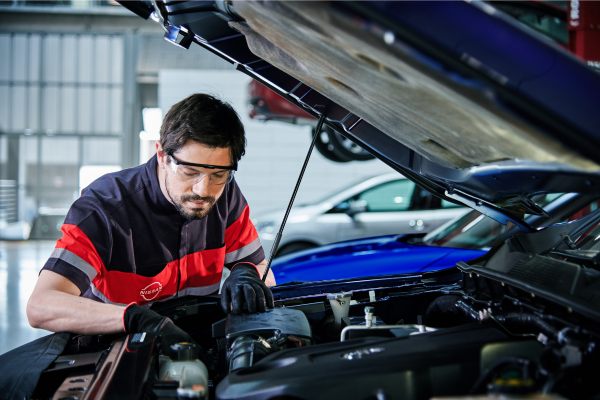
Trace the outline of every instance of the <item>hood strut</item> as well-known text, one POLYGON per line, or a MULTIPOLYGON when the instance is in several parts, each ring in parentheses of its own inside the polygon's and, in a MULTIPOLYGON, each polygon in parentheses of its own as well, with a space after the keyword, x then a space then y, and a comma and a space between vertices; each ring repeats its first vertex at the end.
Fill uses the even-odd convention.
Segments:
POLYGON ((293 204, 311 155, 315 145, 316 140, 321 131, 325 119, 325 115, 321 113, 314 134, 313 139, 310 146, 294 190, 284 216, 283 220, 272 247, 267 265, 262 280, 264 282, 270 269, 271 264, 277 251, 283 231, 293 204))

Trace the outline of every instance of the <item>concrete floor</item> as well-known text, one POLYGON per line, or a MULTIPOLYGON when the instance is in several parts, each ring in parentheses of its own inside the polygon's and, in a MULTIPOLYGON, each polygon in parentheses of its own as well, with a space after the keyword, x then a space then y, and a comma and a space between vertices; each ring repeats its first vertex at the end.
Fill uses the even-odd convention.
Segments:
POLYGON ((38 274, 54 248, 56 241, 33 241, 13 242, 0 240, 0 355, 4 353, 26 343, 50 333, 48 331, 31 328, 26 317, 26 307, 28 299, 36 283, 38 274))

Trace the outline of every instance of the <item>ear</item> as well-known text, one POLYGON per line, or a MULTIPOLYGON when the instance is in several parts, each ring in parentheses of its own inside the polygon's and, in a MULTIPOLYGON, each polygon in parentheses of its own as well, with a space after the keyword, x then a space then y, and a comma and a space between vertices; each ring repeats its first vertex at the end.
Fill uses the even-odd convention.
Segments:
POLYGON ((156 151, 158 163, 160 167, 164 169, 165 168, 166 160, 167 162, 166 157, 167 157, 162 148, 160 141, 156 141, 156 151))

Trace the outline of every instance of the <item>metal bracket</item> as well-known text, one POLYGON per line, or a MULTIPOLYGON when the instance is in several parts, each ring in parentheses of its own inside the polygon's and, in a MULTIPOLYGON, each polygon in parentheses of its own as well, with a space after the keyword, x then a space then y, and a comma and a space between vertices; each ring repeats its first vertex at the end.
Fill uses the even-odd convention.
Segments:
POLYGON ((195 35, 191 31, 185 32, 184 30, 171 25, 166 26, 167 31, 164 36, 164 39, 173 44, 177 46, 188 50, 193 40, 195 35))

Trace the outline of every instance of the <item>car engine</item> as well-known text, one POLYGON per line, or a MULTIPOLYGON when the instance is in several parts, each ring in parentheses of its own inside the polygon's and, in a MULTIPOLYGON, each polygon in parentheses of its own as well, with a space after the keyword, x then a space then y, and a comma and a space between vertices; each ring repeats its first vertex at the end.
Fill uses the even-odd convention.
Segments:
POLYGON ((149 334, 138 334, 121 337, 71 337, 69 347, 43 375, 34 398, 73 399, 182 399, 186 398, 235 399, 328 399, 335 398, 370 399, 495 399, 508 396, 512 399, 599 399, 600 385, 597 378, 600 362, 596 345, 600 331, 597 320, 510 283, 488 277, 465 264, 454 269, 408 276, 284 285, 273 289, 277 307, 264 313, 223 316, 217 297, 184 297, 152 306, 156 311, 169 317, 192 336, 199 346, 181 344, 169 353, 159 354, 155 337, 149 334))

